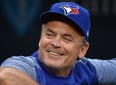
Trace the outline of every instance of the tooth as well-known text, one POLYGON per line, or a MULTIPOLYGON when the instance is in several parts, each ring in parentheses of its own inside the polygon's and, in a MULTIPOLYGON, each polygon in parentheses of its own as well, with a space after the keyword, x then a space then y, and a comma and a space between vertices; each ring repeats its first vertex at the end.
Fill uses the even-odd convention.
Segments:
POLYGON ((48 52, 51 54, 56 55, 60 55, 54 52, 48 52))

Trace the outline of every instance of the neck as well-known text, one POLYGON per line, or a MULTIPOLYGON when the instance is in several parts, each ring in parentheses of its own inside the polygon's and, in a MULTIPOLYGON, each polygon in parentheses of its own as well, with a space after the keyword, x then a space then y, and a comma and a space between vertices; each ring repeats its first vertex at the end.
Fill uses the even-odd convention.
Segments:
POLYGON ((61 76, 66 77, 69 75, 70 75, 71 71, 72 68, 57 68, 49 67, 44 65, 44 67, 48 72, 57 76, 61 76))
POLYGON ((47 69, 47 71, 55 75, 60 76, 67 77, 71 72, 71 70, 67 70, 66 68, 66 70, 60 69, 55 69, 51 68, 53 69, 47 69))

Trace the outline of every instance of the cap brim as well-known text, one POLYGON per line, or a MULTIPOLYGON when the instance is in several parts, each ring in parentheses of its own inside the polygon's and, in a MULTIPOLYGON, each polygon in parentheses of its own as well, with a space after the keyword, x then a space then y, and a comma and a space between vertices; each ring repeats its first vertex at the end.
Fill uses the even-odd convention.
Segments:
POLYGON ((75 28, 75 30, 81 34, 82 35, 84 35, 84 33, 80 26, 78 25, 76 25, 78 24, 74 22, 74 21, 67 17, 62 14, 54 12, 47 12, 43 13, 40 17, 42 24, 44 24, 50 21, 55 21, 53 20, 60 21, 64 22, 75 28))

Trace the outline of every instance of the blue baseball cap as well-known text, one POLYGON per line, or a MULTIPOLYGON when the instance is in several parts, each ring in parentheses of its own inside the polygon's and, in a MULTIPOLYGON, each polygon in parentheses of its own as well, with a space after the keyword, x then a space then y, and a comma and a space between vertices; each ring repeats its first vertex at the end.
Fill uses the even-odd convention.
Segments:
POLYGON ((86 9, 79 5, 73 2, 58 2, 60 3, 56 3, 52 5, 49 11, 43 13, 40 17, 40 18, 43 24, 44 23, 48 22, 52 20, 57 20, 64 21, 70 24, 73 23, 73 25, 78 26, 74 29, 82 30, 80 31, 83 32, 84 35, 86 40, 88 40, 90 28, 90 15, 88 11, 86 9))

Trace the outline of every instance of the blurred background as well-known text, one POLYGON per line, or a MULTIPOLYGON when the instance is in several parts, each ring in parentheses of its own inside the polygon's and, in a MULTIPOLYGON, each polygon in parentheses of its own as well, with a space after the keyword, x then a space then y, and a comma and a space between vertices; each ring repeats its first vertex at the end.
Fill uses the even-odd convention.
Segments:
POLYGON ((49 9, 52 4, 56 2, 63 1, 72 1, 81 5, 87 9, 88 9, 91 15, 91 27, 89 40, 88 40, 90 44, 90 47, 87 54, 86 53, 86 57, 92 58, 107 59, 115 58, 116 56, 116 0, 0 0, 0 63, 5 60, 5 59, 15 55, 22 55, 27 56, 25 55, 30 55, 35 51, 38 49, 38 44, 40 36, 40 29, 41 29, 39 17, 41 13, 49 9))

